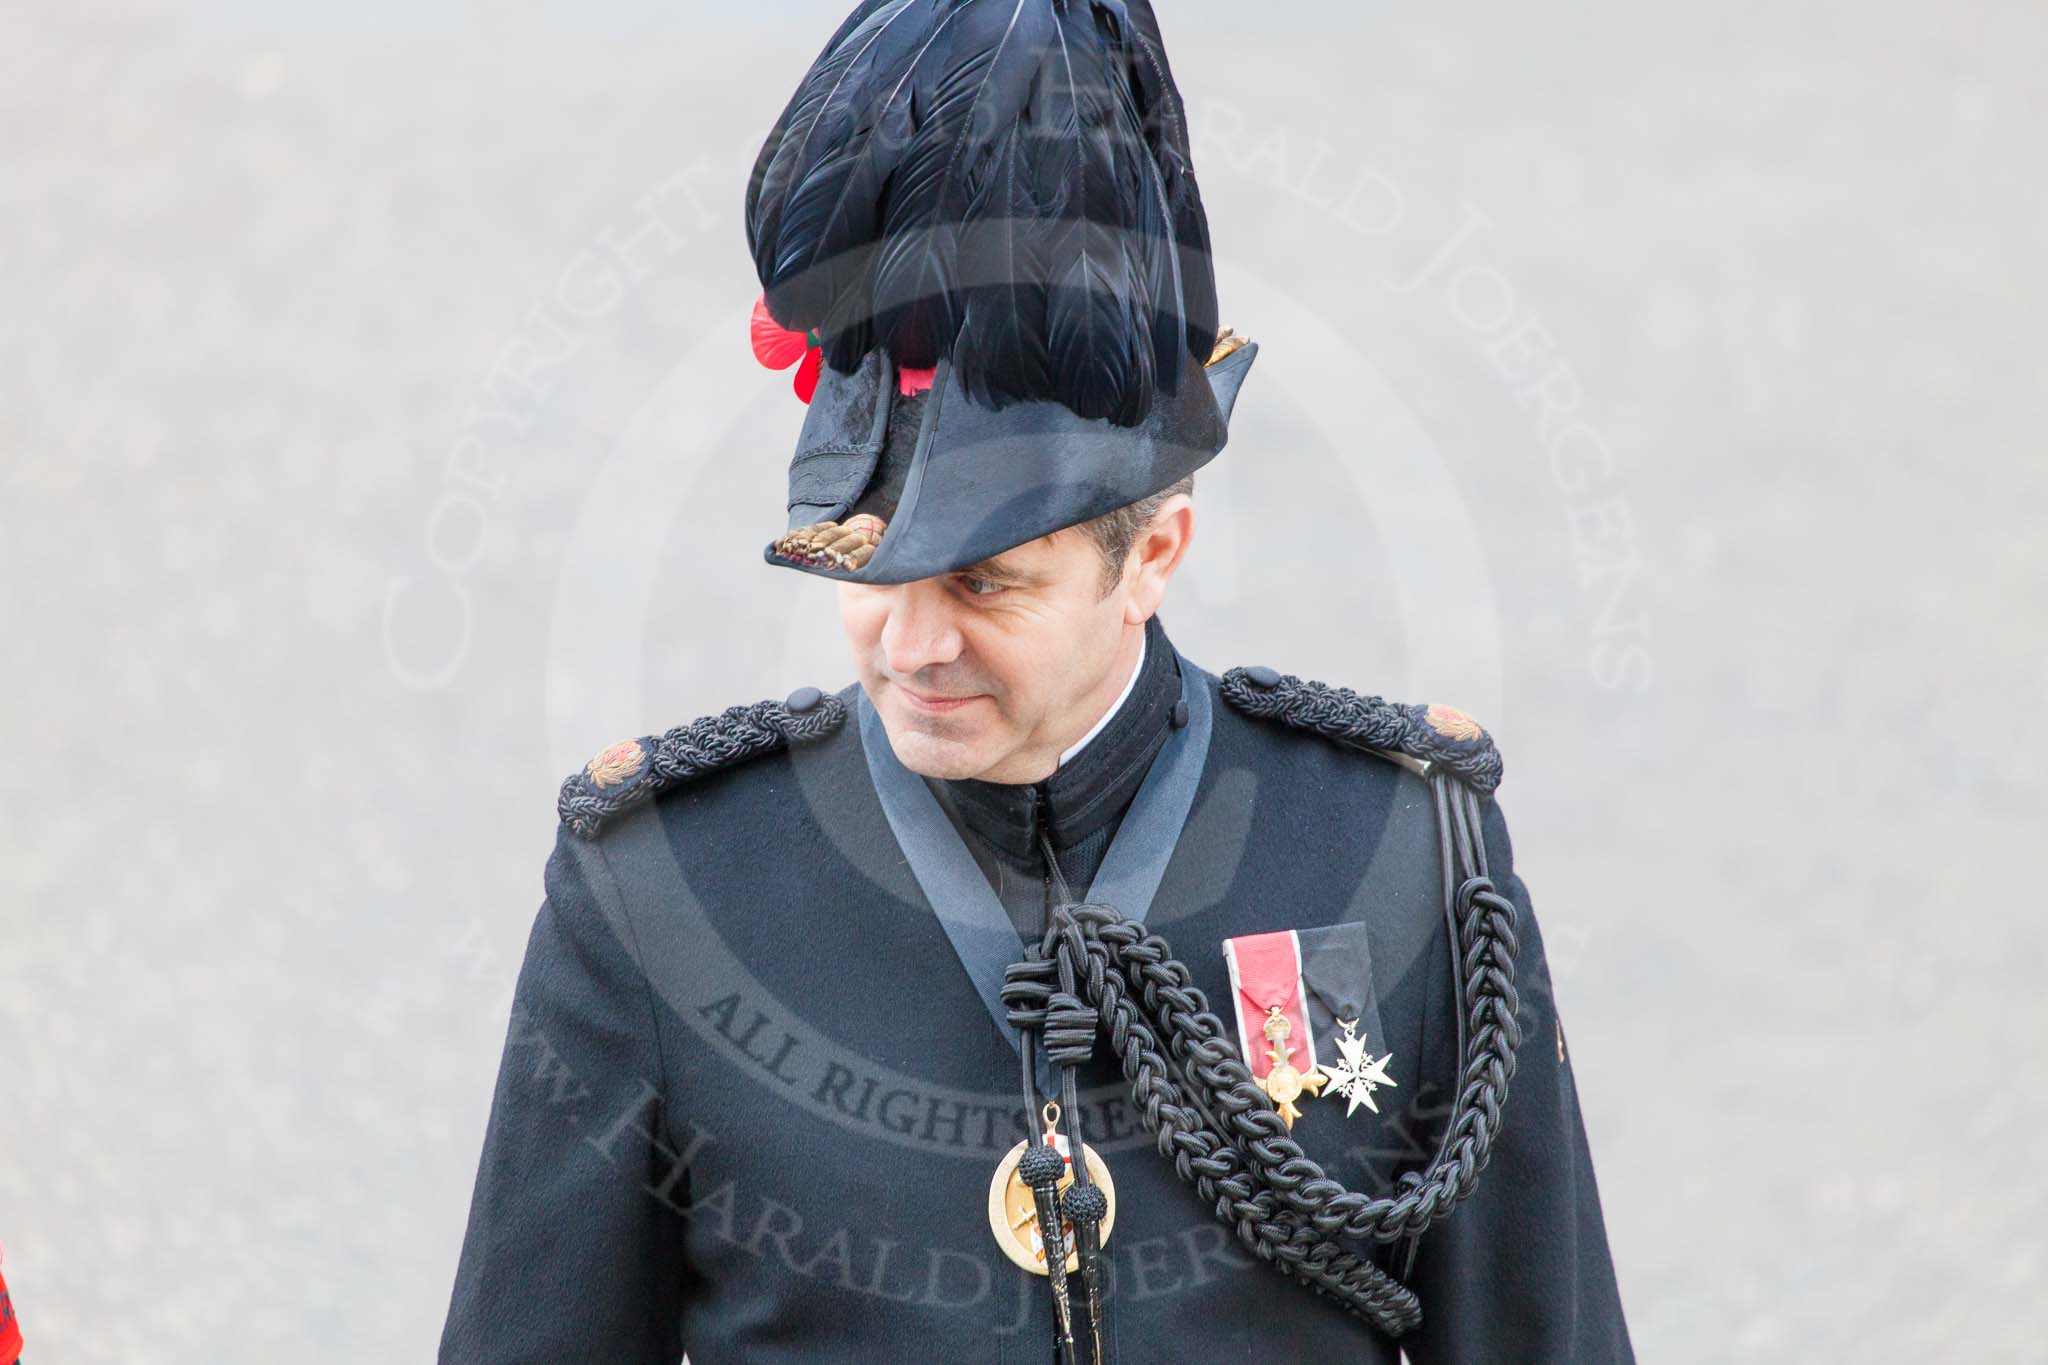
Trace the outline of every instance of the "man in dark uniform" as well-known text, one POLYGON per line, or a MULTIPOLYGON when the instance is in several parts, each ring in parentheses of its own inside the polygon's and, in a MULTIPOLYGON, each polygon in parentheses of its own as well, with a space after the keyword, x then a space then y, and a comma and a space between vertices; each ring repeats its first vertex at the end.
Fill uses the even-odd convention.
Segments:
POLYGON ((810 687, 607 748, 563 785, 560 833, 519 981, 441 1355, 443 1362, 1128 1361, 1618 1362, 1632 1359, 1545 955, 1495 802, 1501 761, 1481 727, 1450 707, 1403 706, 1259 667, 1212 674, 1177 651, 1158 613, 1194 533, 1193 471, 1217 454, 1257 346, 1217 325, 1204 219, 1165 51, 1144 0, 867 0, 836 33, 767 140, 748 190, 748 233, 764 288, 752 339, 764 363, 795 366, 808 409, 770 562, 835 579, 857 679, 833 694, 810 687))

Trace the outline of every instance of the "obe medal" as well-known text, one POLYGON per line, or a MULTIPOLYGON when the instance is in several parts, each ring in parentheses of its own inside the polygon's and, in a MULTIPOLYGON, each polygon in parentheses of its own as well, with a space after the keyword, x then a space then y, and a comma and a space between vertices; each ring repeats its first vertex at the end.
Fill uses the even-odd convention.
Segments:
POLYGON ((1304 1094, 1317 1095, 1325 1083, 1317 1058, 1302 986, 1300 943, 1294 931, 1276 931, 1225 939, 1224 950, 1232 984, 1240 1052, 1247 1068, 1289 1130, 1302 1113, 1295 1102, 1304 1094), (1263 1037, 1264 1047, 1259 1049, 1254 1040, 1263 1037))
POLYGON ((1317 1094, 1324 1083, 1322 1068, 1314 1068, 1305 1074, 1291 1063, 1293 1049, 1286 1043, 1293 1026, 1280 1008, 1275 1006, 1270 1009, 1263 1031, 1268 1040, 1270 1069, 1260 1083, 1289 1129, 1301 1114, 1294 1102, 1302 1093, 1317 1094))
MULTIPOLYGON (((1018 1175, 1019 1161, 1030 1144, 1019 1140, 1000 1161, 992 1177, 988 1198, 990 1228, 1004 1256, 1020 1267, 1038 1275, 1050 1275, 1033 1191, 1018 1175)), ((1106 1163, 1093 1148, 1083 1145, 1090 1180, 1101 1189, 1109 1204, 1099 1226, 1099 1241, 1106 1246, 1116 1214, 1116 1190, 1106 1163)), ((1044 1140, 1062 1154, 1068 1169, 1054 1191, 1060 1197, 1074 1183, 1070 1140, 1055 1131, 1056 1117, 1046 1126, 1044 1140)), ((1062 1243, 1067 1247, 1066 1268, 1070 1273, 1078 1272, 1078 1256, 1070 1224, 1062 1217, 1062 1243)), ((1057 1105, 1047 1105, 1049 1117, 1057 1114, 1057 1105)))

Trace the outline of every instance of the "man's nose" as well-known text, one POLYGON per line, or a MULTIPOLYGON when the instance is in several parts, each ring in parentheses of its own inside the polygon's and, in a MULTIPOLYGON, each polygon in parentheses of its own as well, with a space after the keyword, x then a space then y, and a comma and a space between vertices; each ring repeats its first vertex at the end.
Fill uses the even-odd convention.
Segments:
POLYGON ((893 596, 880 641, 889 671, 900 678, 914 676, 926 667, 947 665, 959 657, 963 642, 942 588, 926 580, 903 585, 893 596))

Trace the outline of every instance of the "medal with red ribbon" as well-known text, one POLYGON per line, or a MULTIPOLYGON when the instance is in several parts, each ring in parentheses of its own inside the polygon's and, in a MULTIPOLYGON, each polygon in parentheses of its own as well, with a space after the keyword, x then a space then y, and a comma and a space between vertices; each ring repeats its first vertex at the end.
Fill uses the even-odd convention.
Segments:
POLYGON ((1228 938, 1223 945, 1230 974, 1240 1050, 1250 1070, 1289 1129, 1300 1113, 1294 1102, 1303 1093, 1318 1094, 1325 1081, 1315 1059, 1314 1040, 1302 987, 1300 946, 1294 930, 1228 938))

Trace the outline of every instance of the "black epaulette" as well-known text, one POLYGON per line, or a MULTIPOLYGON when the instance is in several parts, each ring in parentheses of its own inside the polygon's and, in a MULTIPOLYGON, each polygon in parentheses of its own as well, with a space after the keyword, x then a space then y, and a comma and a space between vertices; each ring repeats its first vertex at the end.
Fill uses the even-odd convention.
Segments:
POLYGON ((1221 691, 1228 700, 1247 713, 1318 733, 1340 744, 1373 753, 1426 776, 1441 767, 1484 795, 1490 795, 1502 780, 1502 760, 1489 734, 1465 713, 1444 705, 1405 705, 1256 666, 1230 669, 1221 679, 1221 691))
POLYGON ((766 700, 700 718, 659 735, 621 741, 603 750, 563 783, 558 802, 559 817, 575 834, 592 838, 618 813, 641 804, 686 781, 792 745, 815 742, 834 733, 846 720, 847 706, 839 697, 805 686, 781 701, 766 700))

